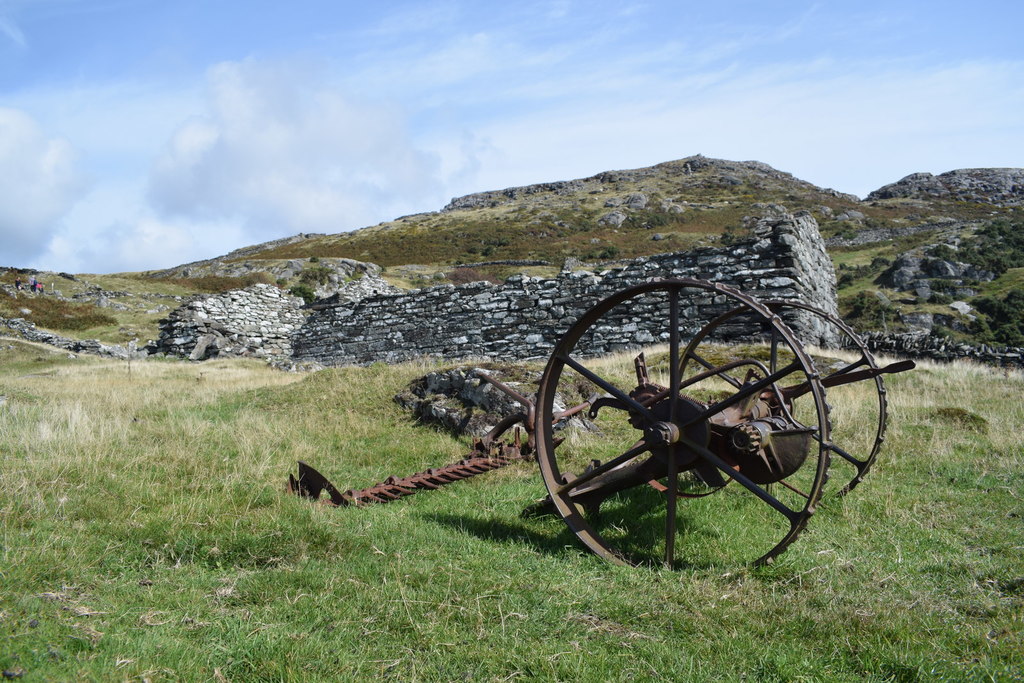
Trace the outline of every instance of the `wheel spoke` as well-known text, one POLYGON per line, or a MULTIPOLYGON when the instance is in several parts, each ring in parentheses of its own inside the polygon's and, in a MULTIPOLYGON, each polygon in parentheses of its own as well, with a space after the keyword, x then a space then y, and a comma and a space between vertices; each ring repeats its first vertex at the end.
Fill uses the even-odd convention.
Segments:
MULTIPOLYGON (((696 362, 710 371, 715 370, 716 366, 702 357, 694 351, 691 350, 684 354, 684 358, 693 358, 696 362)), ((724 372, 714 374, 716 374, 737 388, 742 387, 742 381, 724 372)))
POLYGON ((664 563, 666 568, 672 569, 674 564, 674 551, 677 521, 678 464, 676 460, 677 450, 677 444, 672 444, 669 449, 668 475, 666 495, 666 518, 664 563))
POLYGON ((860 459, 833 443, 826 443, 822 445, 828 449, 837 454, 855 466, 860 470, 864 469, 868 464, 868 462, 860 459))
POLYGON ((796 524, 800 517, 800 512, 791 509, 769 493, 759 485, 704 447, 683 437, 680 442, 699 452, 700 456, 738 482, 752 493, 788 519, 792 524, 796 524))
MULTIPOLYGON (((679 288, 672 288, 669 292, 670 314, 669 328, 670 340, 669 360, 670 376, 670 404, 669 419, 674 424, 678 415, 678 407, 682 368, 679 362, 679 288)), ((669 448, 666 512, 665 545, 664 565, 671 569, 674 563, 674 550, 677 520, 678 463, 676 459, 678 446, 673 443, 669 448)))
POLYGON ((867 363, 868 361, 866 357, 862 356, 859 360, 845 366, 836 371, 829 374, 823 379, 840 376, 850 372, 855 369, 867 363))
POLYGON ((777 328, 773 325, 772 327, 769 370, 771 372, 775 372, 777 368, 778 352, 778 341, 779 341, 777 328))
POLYGON ((669 422, 675 422, 677 415, 681 377, 681 370, 679 362, 679 288, 672 288, 670 292, 670 320, 669 324, 670 346, 669 366, 670 370, 670 398, 669 422))
POLYGON ((853 371, 862 366, 867 365, 867 356, 860 356, 860 359, 843 368, 841 368, 834 373, 829 374, 825 379, 832 377, 838 377, 853 371))
POLYGON ((782 369, 770 374, 765 378, 744 387, 737 393, 710 406, 689 421, 681 425, 683 429, 690 425, 707 419, 744 400, 749 396, 761 391, 775 383, 780 379, 803 368, 798 358, 797 360, 782 369))
POLYGON ((778 482, 786 488, 807 499, 811 498, 808 494, 804 492, 795 486, 789 483, 783 479, 778 482))
POLYGON ((650 446, 645 441, 640 441, 635 446, 618 456, 600 465, 568 482, 561 484, 555 491, 556 494, 565 494, 597 477, 602 475, 631 460, 649 450, 650 446))
POLYGON ((645 418, 653 422, 658 421, 647 407, 632 398, 620 389, 584 366, 574 359, 566 354, 561 354, 556 358, 571 367, 577 372, 640 414, 645 418))

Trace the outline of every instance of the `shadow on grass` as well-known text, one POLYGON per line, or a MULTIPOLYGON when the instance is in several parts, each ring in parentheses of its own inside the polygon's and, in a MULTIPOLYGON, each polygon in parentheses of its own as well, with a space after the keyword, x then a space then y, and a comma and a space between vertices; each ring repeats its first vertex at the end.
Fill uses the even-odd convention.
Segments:
POLYGON ((503 518, 482 519, 467 515, 434 513, 422 515, 422 518, 436 523, 456 532, 466 533, 482 539, 509 544, 527 544, 539 552, 550 555, 560 555, 566 552, 566 546, 577 546, 584 550, 575 535, 564 524, 559 532, 544 533, 536 529, 537 524, 530 522, 512 522, 503 518))
MULTIPOLYGON (((617 494, 607 500, 599 516, 587 520, 610 546, 630 563, 643 566, 658 567, 662 566, 665 522, 663 500, 660 494, 645 486, 636 490, 617 494)), ((527 544, 540 553, 554 556, 566 553, 568 547, 586 553, 585 546, 557 515, 553 515, 520 521, 498 516, 486 519, 468 515, 434 513, 421 515, 423 519, 434 522, 454 531, 469 534, 485 540, 509 544, 527 544)), ((694 526, 681 512, 677 518, 677 533, 700 537, 708 535, 708 530, 700 526, 694 526)), ((713 562, 692 562, 685 559, 685 547, 677 550, 675 569, 701 569, 713 566, 713 562)))

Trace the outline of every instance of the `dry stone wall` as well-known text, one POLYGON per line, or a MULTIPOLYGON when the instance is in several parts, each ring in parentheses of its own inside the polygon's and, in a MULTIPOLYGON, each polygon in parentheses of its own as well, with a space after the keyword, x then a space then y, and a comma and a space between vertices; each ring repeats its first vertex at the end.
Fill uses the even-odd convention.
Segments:
MULTIPOLYGON (((498 286, 483 282, 460 286, 444 285, 397 295, 370 296, 358 301, 325 306, 311 314, 292 338, 293 360, 324 365, 364 364, 378 361, 395 362, 421 356, 521 359, 547 355, 564 332, 596 302, 624 288, 656 278, 689 277, 720 282, 765 297, 800 300, 836 314, 835 274, 813 217, 805 211, 792 216, 779 206, 766 206, 765 215, 753 224, 753 238, 728 247, 699 249, 638 259, 622 268, 602 273, 567 272, 551 279, 515 276, 498 286)), ((647 309, 634 308, 607 319, 608 324, 589 341, 585 352, 596 354, 659 342, 667 312, 654 307, 647 309)), ((694 331, 731 306, 726 296, 702 296, 683 302, 683 316, 694 331)), ((789 312, 787 321, 806 342, 832 344, 817 320, 798 311, 789 312)), ((734 338, 749 337, 751 329, 736 330, 734 338)))
POLYGON ((28 341, 45 344, 66 350, 73 353, 84 353, 125 360, 133 358, 145 357, 146 352, 136 349, 135 342, 131 342, 126 346, 104 344, 97 340, 82 340, 68 338, 38 329, 35 324, 22 318, 9 319, 0 317, 0 331, 8 330, 28 341))
POLYGON ((944 362, 969 360, 990 365, 1009 367, 1024 368, 1024 348, 1017 347, 995 346, 984 344, 977 345, 958 342, 922 331, 920 332, 898 333, 868 332, 862 336, 869 349, 881 353, 886 353, 901 357, 921 358, 944 362))
POLYGON ((268 284, 258 284, 248 288, 196 299, 173 311, 168 317, 160 322, 161 337, 147 349, 151 354, 162 353, 197 360, 223 356, 251 356, 277 360, 288 359, 292 353, 292 334, 301 327, 305 317, 300 308, 302 300, 268 284))

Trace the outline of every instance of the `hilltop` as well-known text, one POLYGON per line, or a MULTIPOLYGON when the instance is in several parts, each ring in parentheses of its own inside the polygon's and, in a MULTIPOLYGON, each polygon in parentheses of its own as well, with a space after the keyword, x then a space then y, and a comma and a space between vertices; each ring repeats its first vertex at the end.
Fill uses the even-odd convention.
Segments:
POLYGON ((823 205, 841 213, 860 204, 855 196, 819 187, 757 161, 739 162, 711 159, 699 155, 640 169, 601 172, 591 177, 482 192, 455 198, 439 211, 407 216, 349 233, 318 236, 273 246, 251 255, 256 258, 340 257, 373 262, 388 268, 412 263, 450 266, 500 260, 541 260, 560 266, 565 258, 593 261, 648 255, 715 241, 725 233, 741 231, 742 219, 760 203, 783 203, 791 210, 820 210, 823 205))
MULTIPOLYGON (((481 192, 455 198, 437 211, 405 216, 348 233, 298 235, 238 249, 226 255, 159 271, 101 276, 54 274, 44 277, 67 300, 67 305, 30 305, 0 298, 0 317, 25 317, 44 327, 114 342, 155 337, 157 319, 190 296, 263 282, 286 288, 310 301, 336 294, 340 288, 368 276, 376 286, 414 287, 479 279, 500 281, 513 274, 552 275, 564 267, 600 269, 629 258, 733 242, 748 236, 749 216, 758 216, 768 204, 781 204, 792 212, 807 211, 817 220, 838 273, 841 311, 861 328, 937 330, 958 338, 1009 343, 1024 331, 1003 334, 1000 328, 1014 321, 1008 297, 1024 296, 1024 246, 1014 241, 1024 218, 1024 169, 965 169, 939 174, 917 173, 870 193, 866 199, 809 183, 761 162, 712 159, 698 155, 645 168, 602 172, 589 177, 481 192)), ((0 278, 9 291, 17 272, 9 268, 0 278)))

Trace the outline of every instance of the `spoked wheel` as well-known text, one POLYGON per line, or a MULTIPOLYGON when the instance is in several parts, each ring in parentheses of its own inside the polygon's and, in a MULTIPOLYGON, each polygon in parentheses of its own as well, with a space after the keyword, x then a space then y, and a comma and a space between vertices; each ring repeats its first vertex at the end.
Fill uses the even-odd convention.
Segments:
POLYGON ((728 286, 691 279, 655 281, 629 288, 598 303, 563 336, 550 357, 538 392, 538 460, 551 505, 589 549, 620 565, 661 561, 674 566, 678 547, 686 546, 685 559, 690 564, 735 563, 737 559, 768 563, 795 539, 813 513, 827 477, 829 430, 824 394, 813 363, 782 319, 756 300, 728 286), (589 382, 604 394, 590 409, 602 433, 571 439, 556 452, 551 426, 559 382, 589 382), (710 354, 701 344, 734 333, 735 322, 747 336, 763 328, 774 341, 767 360, 710 354), (669 348, 651 353, 650 366, 642 353, 633 368, 599 355, 623 347, 658 342, 669 348), (802 387, 803 406, 797 406, 785 393, 789 387, 802 387), (707 494, 723 488, 722 494, 690 498, 680 495, 696 488, 707 494), (723 312, 714 322, 701 329, 700 322, 723 312), (621 333, 636 333, 630 342, 623 342, 621 333))
POLYGON ((770 300, 762 302, 772 311, 786 317, 788 311, 795 309, 806 312, 818 319, 819 334, 853 356, 853 360, 836 362, 827 367, 819 362, 822 384, 826 389, 831 424, 829 450, 841 458, 833 460, 832 479, 844 484, 837 495, 845 495, 862 481, 876 460, 884 441, 887 422, 887 398, 885 385, 881 373, 870 377, 871 381, 857 381, 864 370, 877 370, 879 366, 864 342, 854 330, 833 315, 801 302, 778 300, 770 300))

